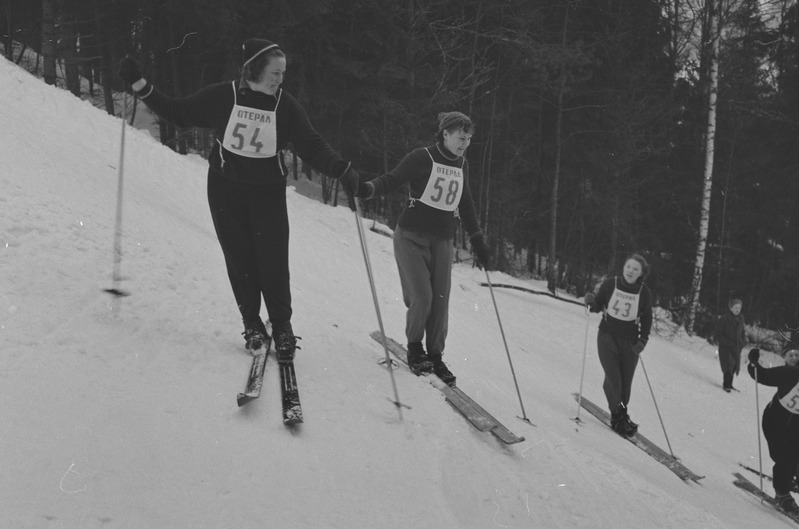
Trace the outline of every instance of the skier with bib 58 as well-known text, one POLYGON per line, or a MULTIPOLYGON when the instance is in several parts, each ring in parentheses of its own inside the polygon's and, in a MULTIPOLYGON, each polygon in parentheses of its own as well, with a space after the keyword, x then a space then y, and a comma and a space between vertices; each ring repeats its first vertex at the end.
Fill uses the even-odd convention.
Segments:
POLYGON ((409 187, 409 203, 399 218, 393 239, 395 257, 399 272, 404 301, 407 308, 406 318, 407 358, 410 369, 418 375, 432 370, 445 384, 454 385, 456 378, 442 360, 448 328, 448 312, 451 284, 451 272, 454 255, 453 239, 456 223, 459 216, 470 239, 472 249, 483 266, 489 265, 489 251, 479 226, 468 182, 469 166, 464 156, 474 131, 471 118, 459 112, 444 112, 438 115, 439 123, 435 144, 416 149, 405 156, 394 170, 369 182, 360 183, 357 196, 367 199, 385 195, 405 184, 409 187))

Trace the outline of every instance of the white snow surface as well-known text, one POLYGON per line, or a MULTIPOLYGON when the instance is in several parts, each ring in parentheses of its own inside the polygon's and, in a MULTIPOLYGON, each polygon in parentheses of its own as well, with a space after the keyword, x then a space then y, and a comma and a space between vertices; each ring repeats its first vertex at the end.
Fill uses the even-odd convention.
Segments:
MULTIPOLYGON (((132 294, 116 301, 102 290, 111 287, 121 121, 60 89, 52 88, 6 60, 0 62, 1 119, 0 172, 0 528, 503 528, 711 528, 790 527, 792 523, 731 484, 740 461, 758 467, 757 411, 773 394, 767 387, 758 392, 745 374, 735 380, 742 392, 725 394, 713 348, 701 340, 674 333, 653 336, 642 356, 674 453, 705 480, 687 483, 582 410, 582 426, 574 422, 587 324, 583 308, 548 297, 497 287, 493 289, 529 424, 519 419, 522 409, 511 372, 485 273, 468 265, 454 265, 446 359, 463 389, 526 441, 509 447, 469 425, 426 380, 399 369, 394 372, 401 401, 411 407, 398 416, 389 373, 377 364, 384 350, 367 335, 378 326, 353 212, 345 207, 332 208, 288 189, 294 333, 302 337, 296 363, 305 423, 292 431, 282 424, 276 363, 269 358, 261 398, 240 409, 235 395, 244 389, 251 358, 243 347, 242 328, 206 203, 206 162, 197 156, 179 156, 142 131, 127 129, 124 169, 122 287, 132 294)), ((368 230, 372 222, 363 220, 386 334, 404 343, 404 307, 390 239, 368 230)), ((638 367, 630 409, 643 434, 669 450, 643 370, 638 367)), ((599 316, 591 314, 583 395, 605 408, 595 339, 599 316)), ((544 292, 543 284, 491 272, 492 283, 510 283, 544 292)), ((764 441, 762 446, 764 469, 772 472, 764 441)))

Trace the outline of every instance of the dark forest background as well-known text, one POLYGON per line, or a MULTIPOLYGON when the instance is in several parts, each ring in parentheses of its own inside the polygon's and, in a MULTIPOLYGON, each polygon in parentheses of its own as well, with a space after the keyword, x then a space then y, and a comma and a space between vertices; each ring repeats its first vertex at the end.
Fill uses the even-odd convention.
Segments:
MULTIPOLYGON (((5 57, 17 63, 25 53, 36 52, 44 80, 81 95, 81 79, 89 81, 89 91, 106 95, 106 107, 113 114, 113 93, 123 89, 114 71, 125 53, 138 58, 147 79, 173 95, 188 95, 205 85, 238 77, 241 41, 254 36, 278 42, 289 57, 284 88, 301 100, 317 130, 363 174, 380 174, 392 168, 409 150, 432 142, 438 111, 459 110, 471 116, 478 127, 468 154, 473 195, 494 255, 494 268, 514 274, 547 278, 551 291, 567 290, 579 296, 607 274, 618 273, 627 253, 642 252, 653 266, 647 282, 660 305, 679 322, 686 317, 692 289, 704 178, 710 61, 708 13, 714 2, 719 14, 718 99, 710 221, 696 331, 703 334, 731 297, 742 297, 747 321, 774 329, 799 326, 799 180, 795 177, 799 161, 799 13, 795 0, 69 0, 0 0, 0 30, 5 57)), ((161 122, 161 142, 180 152, 205 152, 212 138, 202 131, 181 131, 161 122)), ((406 194, 399 191, 387 200, 369 202, 367 213, 393 225, 406 194)))

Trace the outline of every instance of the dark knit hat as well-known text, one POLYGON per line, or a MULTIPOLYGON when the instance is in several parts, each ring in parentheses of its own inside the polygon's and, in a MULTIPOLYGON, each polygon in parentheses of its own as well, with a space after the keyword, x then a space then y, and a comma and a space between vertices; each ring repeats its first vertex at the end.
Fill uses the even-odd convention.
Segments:
POLYGON ((242 70, 250 62, 259 56, 268 51, 275 49, 279 49, 279 45, 265 39, 256 38, 252 38, 245 41, 242 45, 242 61, 243 59, 242 70))
POLYGON ((794 350, 799 350, 799 346, 790 341, 788 341, 783 347, 780 353, 780 355, 784 357, 787 352, 794 350))
POLYGON ((741 305, 743 304, 742 299, 738 298, 731 298, 728 303, 729 308, 731 308, 736 305, 741 305))
POLYGON ((452 111, 450 112, 442 112, 438 114, 439 125, 438 130, 440 132, 455 126, 464 130, 464 132, 472 132, 472 122, 470 118, 461 112, 452 111))

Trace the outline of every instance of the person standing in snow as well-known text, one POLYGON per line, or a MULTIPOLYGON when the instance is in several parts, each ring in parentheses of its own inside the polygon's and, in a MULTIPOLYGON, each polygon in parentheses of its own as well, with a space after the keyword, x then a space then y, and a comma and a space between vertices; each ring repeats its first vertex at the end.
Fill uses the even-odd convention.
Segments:
POLYGON ((474 127, 470 118, 459 112, 444 112, 438 115, 439 124, 434 144, 414 150, 405 156, 395 168, 386 174, 359 185, 357 196, 368 199, 385 195, 405 184, 409 190, 408 204, 400 216, 393 237, 394 252, 399 272, 404 301, 407 308, 406 320, 407 358, 410 369, 417 375, 432 371, 445 383, 454 386, 456 378, 442 360, 448 328, 448 314, 456 221, 460 217, 470 238, 472 249, 481 265, 489 266, 489 250, 480 229, 468 182, 469 165, 464 155, 474 132, 474 127))
POLYGON ((723 389, 727 392, 731 392, 734 388, 732 384, 734 376, 739 373, 741 352, 746 342, 746 337, 744 325, 744 319, 741 314, 742 306, 742 299, 731 299, 728 305, 730 310, 718 319, 713 337, 718 347, 718 355, 723 377, 723 389))
POLYGON ((312 127, 304 109, 295 98, 281 88, 286 68, 286 56, 278 45, 265 39, 252 38, 244 41, 241 48, 242 58, 241 76, 238 80, 213 84, 187 97, 170 97, 144 79, 136 62, 128 56, 120 62, 119 75, 156 115, 180 127, 199 127, 213 129, 216 139, 210 154, 207 188, 211 216, 225 259, 230 283, 243 320, 246 349, 253 350, 260 348, 266 340, 266 326, 259 316, 262 296, 272 325, 278 360, 284 362, 293 360, 297 342, 291 324, 292 312, 288 253, 289 245, 289 229, 286 198, 286 170, 279 152, 291 142, 300 157, 318 171, 340 179, 350 195, 357 189, 358 175, 312 127))
POLYGON ((774 462, 773 469, 773 483, 776 501, 780 509, 792 514, 799 514, 799 508, 790 493, 799 462, 799 347, 789 342, 783 349, 781 354, 785 361, 784 365, 771 368, 765 368, 759 365, 760 352, 757 348, 750 350, 748 357, 749 361, 748 372, 757 383, 778 388, 775 395, 763 411, 762 423, 763 433, 767 441, 770 456, 774 462))
POLYGON ((652 320, 651 292, 643 282, 648 272, 648 263, 641 255, 633 254, 626 259, 621 276, 610 277, 602 283, 596 295, 590 292, 585 295, 585 302, 590 311, 603 313, 598 332, 597 343, 598 355, 605 374, 603 388, 609 407, 612 429, 623 436, 629 437, 637 433, 638 425, 630 420, 628 409, 633 378, 639 360, 639 356, 648 341, 652 320))

